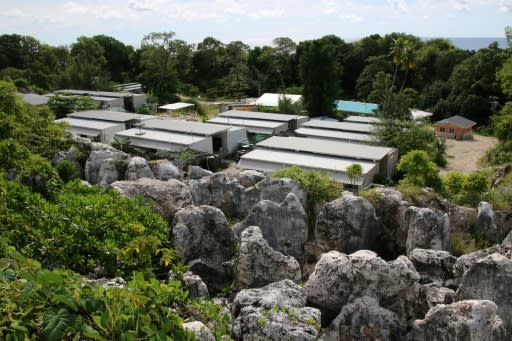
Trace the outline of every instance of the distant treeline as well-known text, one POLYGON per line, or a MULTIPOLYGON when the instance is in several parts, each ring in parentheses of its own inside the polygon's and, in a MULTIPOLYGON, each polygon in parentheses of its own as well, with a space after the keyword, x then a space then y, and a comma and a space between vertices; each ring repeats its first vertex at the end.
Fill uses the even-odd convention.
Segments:
POLYGON ((14 34, 0 36, 0 79, 12 79, 20 91, 46 92, 58 89, 73 88, 95 90, 111 90, 114 84, 137 81, 142 83, 145 91, 158 103, 175 101, 177 93, 207 99, 255 97, 265 92, 304 93, 305 107, 312 116, 332 113, 332 99, 358 100, 383 104, 391 91, 401 94, 401 99, 409 106, 434 112, 434 120, 460 113, 482 124, 488 124, 490 115, 500 110, 507 100, 497 79, 497 73, 511 55, 511 49, 501 49, 496 42, 478 51, 468 51, 457 48, 446 39, 434 39, 425 42, 419 37, 396 32, 384 36, 374 35, 349 43, 334 35, 297 43, 289 38, 281 37, 274 39, 272 46, 259 46, 252 48, 239 40, 226 44, 210 36, 196 45, 176 38, 173 32, 147 34, 137 49, 108 36, 79 37, 71 46, 49 46, 31 37, 14 34))

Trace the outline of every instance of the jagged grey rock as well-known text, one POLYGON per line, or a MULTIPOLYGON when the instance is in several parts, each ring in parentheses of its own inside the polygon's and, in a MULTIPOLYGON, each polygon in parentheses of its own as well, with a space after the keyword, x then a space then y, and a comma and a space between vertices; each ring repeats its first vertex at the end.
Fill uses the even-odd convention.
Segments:
POLYGON ((243 170, 245 171, 241 171, 238 178, 241 185, 247 188, 255 185, 259 182, 265 178, 265 176, 263 173, 253 170, 243 170))
POLYGON ((420 283, 426 283, 437 282, 441 284, 450 279, 454 279, 453 272, 453 266, 456 260, 456 257, 452 256, 449 252, 440 250, 422 249, 417 248, 411 251, 408 256, 421 276, 420 283))
POLYGON ((271 178, 267 178, 257 183, 254 187, 259 194, 259 200, 269 200, 277 203, 281 202, 286 198, 289 193, 293 193, 297 197, 304 208, 308 207, 307 206, 307 195, 301 185, 298 181, 287 178, 281 178, 275 179, 271 178))
POLYGON ((459 285, 464 275, 471 267, 474 264, 479 260, 484 258, 490 255, 495 253, 504 254, 511 252, 512 247, 508 247, 507 245, 499 246, 498 245, 483 250, 479 250, 469 254, 463 255, 458 257, 453 267, 453 271, 455 276, 456 284, 459 285))
POLYGON ((183 323, 183 328, 190 331, 194 333, 195 337, 195 340, 200 341, 213 341, 217 340, 215 338, 208 327, 201 322, 199 321, 191 321, 193 322, 189 322, 183 323))
POLYGON ((510 289, 512 286, 512 253, 510 249, 504 254, 494 253, 478 260, 470 266, 463 276, 456 294, 456 300, 463 300, 470 299, 489 300, 495 302, 498 306, 498 313, 503 320, 509 334, 512 335, 512 293, 510 289))
POLYGON ((199 178, 207 177, 213 175, 213 172, 204 169, 198 166, 192 165, 191 164, 188 168, 187 177, 189 179, 201 179, 199 178))
POLYGON ((210 292, 216 293, 220 291, 230 283, 232 274, 231 269, 225 264, 234 258, 235 238, 233 231, 228 224, 224 215, 220 210, 214 207, 202 205, 204 206, 190 206, 183 208, 176 212, 172 226, 172 242, 173 246, 176 251, 178 261, 188 264, 191 271, 200 276, 207 285, 210 292))
POLYGON ((324 341, 353 340, 376 340, 389 341, 400 340, 404 338, 406 329, 406 325, 398 318, 396 314, 389 310, 381 307, 377 299, 370 296, 366 296, 356 299, 351 303, 343 306, 340 313, 332 322, 326 330, 325 335, 319 340, 324 341))
POLYGON ((200 276, 196 275, 189 271, 188 271, 183 274, 183 282, 186 288, 189 293, 189 298, 203 297, 209 299, 209 294, 208 289, 206 285, 202 280, 200 276))
POLYGON ((293 257, 285 256, 271 248, 268 243, 264 238, 259 227, 255 226, 250 226, 242 232, 238 258, 237 258, 235 274, 237 286, 240 289, 258 287, 285 279, 290 279, 294 281, 299 281, 301 277, 301 271, 299 263, 293 257))
POLYGON ((119 179, 119 172, 115 160, 111 158, 107 158, 109 159, 105 159, 101 165, 98 176, 98 184, 102 186, 107 186, 113 183, 119 179))
POLYGON ((282 280, 257 289, 246 289, 239 292, 233 302, 232 312, 235 319, 232 330, 233 337, 237 340, 308 340, 316 340, 319 334, 320 324, 320 310, 313 308, 305 307, 306 297, 303 288, 289 280, 282 280))
POLYGON ((355 298, 372 293, 378 300, 383 308, 393 311, 400 319, 407 320, 414 316, 414 306, 419 290, 419 281, 420 277, 411 261, 403 255, 390 262, 386 262, 371 251, 362 250, 350 255, 343 254, 336 251, 331 251, 322 255, 313 272, 306 283, 305 290, 310 304, 321 309, 324 324, 330 322, 339 312, 340 307, 351 302, 355 298))
POLYGON ((407 236, 406 248, 408 255, 413 249, 418 248, 451 251, 450 236, 450 222, 447 214, 439 215, 432 210, 428 208, 409 207, 405 213, 404 228, 408 231, 407 236))
POLYGON ((414 322, 413 329, 408 336, 408 340, 415 341, 442 340, 475 340, 498 341, 506 340, 506 333, 502 319, 497 315, 497 307, 494 302, 485 300, 467 300, 445 305, 439 305, 430 309, 423 320, 417 320, 414 322))
POLYGON ((150 165, 154 174, 155 178, 159 180, 166 181, 172 179, 182 180, 183 176, 182 172, 171 162, 168 160, 158 160, 150 163, 150 165))
POLYGON ((345 194, 343 197, 325 204, 321 209, 318 215, 315 231, 316 242, 319 247, 325 252, 333 250, 346 253, 351 253, 363 249, 374 249, 375 243, 375 239, 378 233, 378 226, 374 208, 368 201, 361 197, 345 194))
MULTIPOLYGON (((128 158, 129 158, 128 154, 124 153, 104 144, 92 143, 91 146, 92 150, 90 153, 85 165, 85 180, 92 184, 99 184, 101 180, 100 174, 101 168, 111 168, 112 160, 116 165, 118 164, 122 165, 123 168, 126 163, 128 158), (105 160, 108 160, 109 166, 103 166, 105 160)), ((104 176, 103 181, 108 177, 104 176)), ((105 174, 106 170, 102 171, 105 174)))
POLYGON ((483 201, 479 203, 477 210, 477 219, 476 223, 475 230, 481 233, 483 232, 488 239, 492 242, 497 242, 498 236, 498 230, 495 222, 494 213, 492 206, 490 203, 483 201))
POLYGON ((128 163, 126 172, 125 176, 125 180, 136 180, 142 178, 155 178, 146 159, 141 157, 132 157, 128 163))
POLYGON ((167 219, 170 220, 173 216, 175 212, 183 207, 192 204, 192 198, 189 188, 182 182, 172 179, 168 181, 164 181, 153 179, 143 178, 132 181, 118 181, 111 184, 111 187, 119 191, 121 194, 133 197, 140 195, 155 202, 157 210, 167 219))
POLYGON ((423 316, 427 313, 429 309, 437 305, 442 304, 452 304, 455 300, 455 291, 451 289, 446 287, 442 287, 439 283, 428 283, 420 286, 420 289, 417 304, 417 316, 423 316))
POLYGON ((259 226, 265 239, 271 247, 277 251, 295 258, 303 265, 304 259, 304 254, 303 247, 308 237, 308 217, 298 198, 293 193, 289 193, 281 203, 277 203, 269 200, 264 200, 258 203, 247 217, 242 221, 234 226, 234 230, 239 237, 244 229, 250 226, 259 226))

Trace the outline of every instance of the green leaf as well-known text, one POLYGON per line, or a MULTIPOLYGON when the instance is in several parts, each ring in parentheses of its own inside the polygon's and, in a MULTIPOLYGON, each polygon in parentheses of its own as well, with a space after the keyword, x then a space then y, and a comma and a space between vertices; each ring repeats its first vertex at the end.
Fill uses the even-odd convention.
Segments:
POLYGON ((56 303, 62 303, 66 305, 74 311, 76 312, 78 309, 72 297, 68 295, 62 295, 58 294, 60 295, 55 295, 53 298, 53 302, 56 303))
POLYGON ((90 338, 94 340, 101 340, 99 341, 107 340, 101 336, 99 332, 90 326, 86 324, 84 324, 82 328, 82 333, 84 337, 90 338))
POLYGON ((45 340, 52 341, 60 341, 67 332, 72 331, 77 329, 78 320, 78 316, 71 314, 67 309, 63 308, 57 310, 56 308, 51 307, 48 308, 43 317, 43 326, 42 335, 45 340))

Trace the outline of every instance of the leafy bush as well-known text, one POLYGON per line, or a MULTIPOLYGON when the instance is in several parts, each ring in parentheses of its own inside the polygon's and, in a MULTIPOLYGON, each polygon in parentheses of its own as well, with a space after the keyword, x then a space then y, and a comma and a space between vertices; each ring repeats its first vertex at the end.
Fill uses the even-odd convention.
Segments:
POLYGON ((308 194, 308 201, 313 204, 331 201, 339 197, 342 185, 330 179, 329 175, 325 172, 311 171, 306 171, 298 166, 293 166, 274 171, 272 176, 275 178, 284 178, 284 177, 299 181, 301 183, 302 187, 308 194))
POLYGON ((55 167, 58 173, 60 178, 66 183, 72 180, 76 179, 80 177, 79 171, 76 167, 71 161, 67 160, 61 160, 55 167))
POLYGON ((474 207, 481 201, 490 199, 493 196, 489 194, 488 179, 485 174, 476 172, 466 176, 457 172, 450 172, 443 178, 444 190, 446 196, 455 203, 462 205, 466 205, 474 207))
POLYGON ((168 238, 167 223, 144 202, 142 198, 132 199, 122 196, 115 191, 82 185, 79 181, 72 181, 65 185, 53 201, 47 200, 17 183, 1 179, 0 187, 0 234, 8 237, 16 248, 25 255, 39 259, 45 264, 52 267, 62 266, 81 273, 93 272, 95 268, 102 267, 108 276, 127 275, 136 269, 148 272, 167 269, 174 257, 168 238))
POLYGON ((439 170, 435 163, 431 161, 427 153, 422 150, 413 150, 402 156, 397 166, 397 170, 403 173, 405 176, 401 183, 413 185, 413 186, 424 187, 428 186, 438 191, 442 189, 442 181, 438 174, 439 170))

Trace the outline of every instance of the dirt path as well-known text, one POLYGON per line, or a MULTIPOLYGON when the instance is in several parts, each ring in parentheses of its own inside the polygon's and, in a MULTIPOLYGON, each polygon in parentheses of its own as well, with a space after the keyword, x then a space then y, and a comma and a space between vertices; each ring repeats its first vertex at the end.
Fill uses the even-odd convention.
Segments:
POLYGON ((457 171, 467 175, 480 169, 478 165, 478 160, 485 154, 486 150, 495 145, 497 142, 497 138, 478 135, 473 135, 475 139, 463 140, 446 139, 447 153, 447 159, 448 163, 447 167, 441 169, 441 173, 444 174, 450 171, 457 171))

